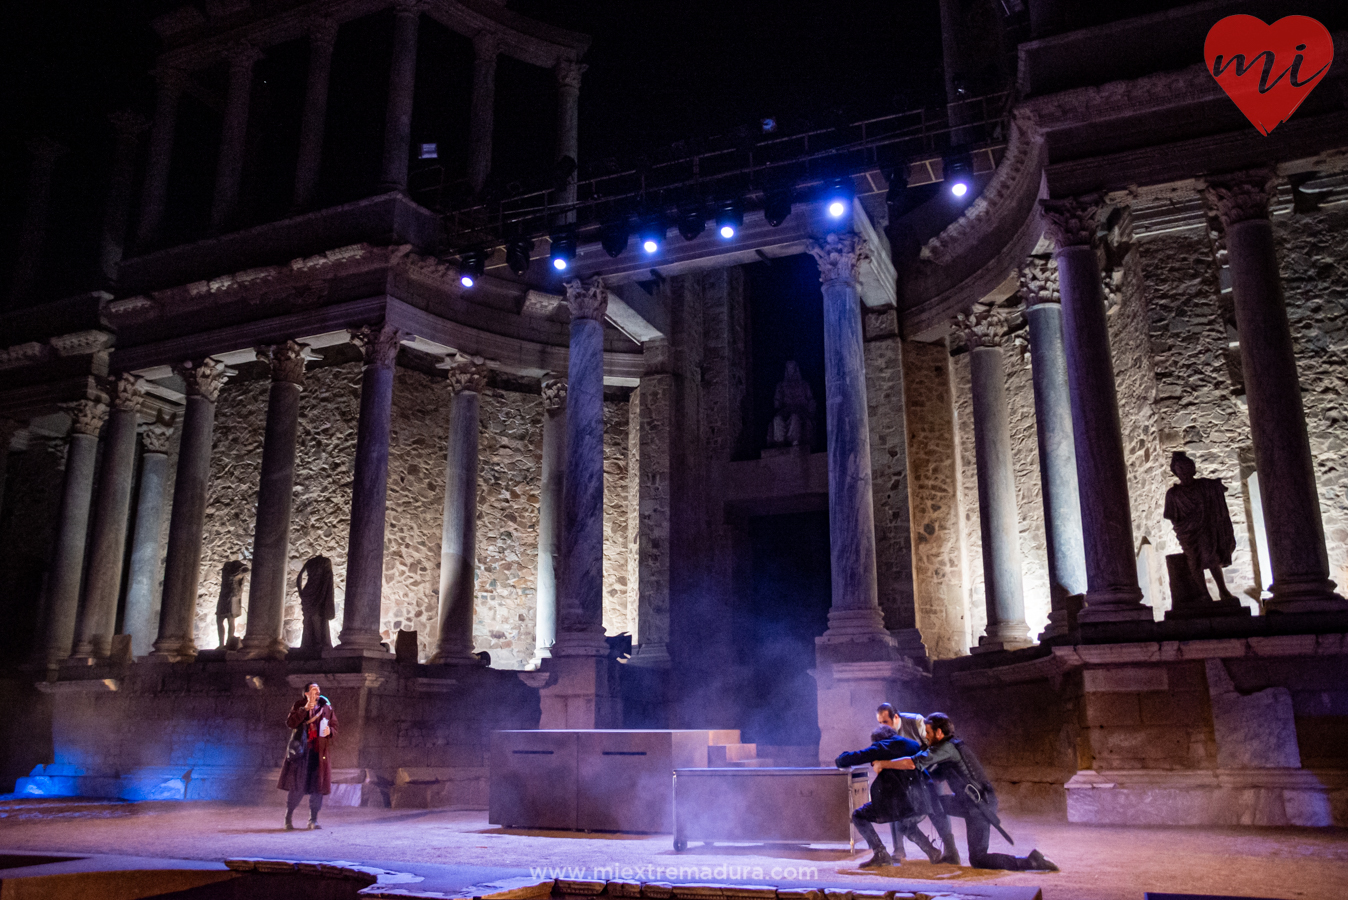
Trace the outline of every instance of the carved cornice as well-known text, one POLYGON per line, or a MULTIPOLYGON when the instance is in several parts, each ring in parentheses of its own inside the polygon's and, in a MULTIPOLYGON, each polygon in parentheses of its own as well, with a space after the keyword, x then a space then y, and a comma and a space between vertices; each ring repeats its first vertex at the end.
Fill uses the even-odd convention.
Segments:
POLYGON ((608 292, 602 278, 596 277, 585 283, 577 279, 565 283, 566 299, 573 319, 592 319, 602 322, 606 313, 608 300, 608 292))
POLYGON ((129 373, 125 373, 109 382, 109 393, 112 398, 112 407, 119 411, 138 412, 143 401, 145 389, 143 380, 129 373))
POLYGON ((455 395, 465 391, 481 393, 486 385, 490 370, 482 357, 457 354, 445 358, 437 367, 445 370, 451 391, 455 395))
POLYGON ((1277 179, 1276 172, 1271 168, 1258 168, 1208 178, 1205 196, 1220 217, 1224 229, 1241 222, 1269 218, 1269 206, 1276 192, 1277 179))
POLYGON ((580 63, 573 59, 563 59, 556 64, 554 71, 559 87, 576 91, 580 90, 582 75, 588 70, 588 65, 580 63))
POLYGON ((113 337, 110 333, 99 330, 87 330, 49 338, 49 342, 59 355, 64 357, 86 355, 95 353, 106 348, 112 344, 113 337))
POLYGON ((976 307, 967 314, 958 314, 955 319, 955 328, 961 331, 970 350, 982 347, 993 348, 1001 348, 1006 340, 1010 325, 1006 315, 999 309, 983 307, 976 307))
POLYGON ((216 402, 221 387, 230 373, 222 362, 208 358, 201 361, 186 361, 173 365, 173 372, 183 379, 186 385, 186 394, 190 397, 201 397, 212 403, 216 402))
POLYGON ((1135 116, 1142 112, 1200 103, 1220 97, 1223 92, 1203 63, 1181 70, 1154 74, 1135 79, 1115 81, 1101 85, 1071 89, 1030 99, 1022 103, 1017 112, 1038 129, 1048 130, 1092 123, 1119 116, 1135 116))
POLYGON ((143 448, 145 453, 152 453, 167 454, 174 428, 173 423, 160 420, 155 422, 144 425, 141 432, 143 448))
POLYGON ((1102 197, 1098 193, 1084 196, 1039 201, 1043 212, 1046 232, 1060 250, 1070 247, 1093 247, 1096 240, 1099 214, 1102 207, 1102 197))
POLYGON ((399 330, 387 324, 368 326, 349 330, 353 344, 362 349, 365 365, 381 368, 390 368, 394 366, 403 335, 399 330))
POLYGON ((12 346, 0 351, 0 370, 23 367, 39 363, 47 359, 52 354, 52 349, 49 345, 36 342, 29 342, 12 346))
POLYGON ((849 281, 854 283, 859 280, 861 263, 869 259, 869 249, 864 238, 854 232, 831 233, 826 236, 823 243, 812 241, 807 243, 807 251, 814 256, 819 266, 821 283, 827 284, 834 281, 849 281))
POLYGON ((260 347, 257 351, 258 360, 270 363, 271 381, 290 383, 302 387, 304 383, 305 366, 309 357, 306 346, 291 340, 280 344, 260 347))
POLYGON ((1058 267, 1055 260, 1051 258, 1031 257, 1019 271, 1019 293, 1027 308, 1048 304, 1061 304, 1058 267))
POLYGON ((553 411, 565 408, 567 395, 567 379, 556 377, 546 377, 542 383, 542 396, 545 410, 553 411))
POLYGON ((109 411, 105 397, 101 399, 86 399, 67 403, 59 404, 71 417, 71 434, 79 434, 97 437, 105 422, 109 411))

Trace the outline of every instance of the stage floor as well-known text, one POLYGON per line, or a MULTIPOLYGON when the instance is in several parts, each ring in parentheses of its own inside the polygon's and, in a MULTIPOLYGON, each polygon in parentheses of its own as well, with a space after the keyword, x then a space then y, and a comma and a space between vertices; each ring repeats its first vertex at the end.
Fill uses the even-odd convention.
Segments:
MULTIPOLYGON (((1004 873, 910 862, 875 872, 856 868, 870 853, 844 846, 694 845, 676 854, 669 835, 592 834, 504 829, 488 824, 485 811, 336 808, 322 813, 323 830, 284 832, 282 793, 275 808, 175 802, 113 803, 57 799, 0 801, 0 852, 78 853, 211 861, 248 857, 354 863, 388 872, 373 889, 436 896, 480 896, 557 878, 941 892, 989 900, 1030 900, 1038 887, 1046 900, 1141 900, 1145 891, 1316 900, 1340 900, 1348 880, 1348 831, 1288 828, 1181 828, 1086 826, 1006 816, 1019 855, 1036 846, 1063 868, 1059 873, 1004 873)), ((962 857, 968 857, 959 820, 955 824, 962 857)), ((1008 849, 995 835, 992 850, 1008 849)), ((308 807, 302 806, 295 819, 303 822, 308 807)))

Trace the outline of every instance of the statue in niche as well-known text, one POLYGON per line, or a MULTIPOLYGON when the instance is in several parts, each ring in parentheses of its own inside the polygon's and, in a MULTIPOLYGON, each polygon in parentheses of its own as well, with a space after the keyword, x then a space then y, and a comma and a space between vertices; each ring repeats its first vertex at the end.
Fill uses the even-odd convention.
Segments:
POLYGON ((767 436, 767 447, 802 447, 808 450, 812 445, 815 410, 815 404, 811 388, 803 378, 795 361, 786 361, 783 380, 777 385, 774 398, 775 414, 767 436))
POLYGON ((1220 479, 1196 478, 1196 464, 1183 451, 1172 454, 1171 470, 1180 481, 1167 490, 1163 515, 1171 522, 1193 578, 1195 589, 1210 601, 1204 576, 1204 570, 1212 572, 1221 602, 1238 602, 1225 585, 1222 568, 1231 564, 1236 543, 1233 525, 1224 496, 1227 489, 1220 479))
POLYGON ((225 563, 222 569, 221 588, 216 611, 218 641, 220 649, 237 650, 241 645, 241 640, 235 634, 236 620, 242 613, 242 600, 245 576, 250 570, 242 560, 232 560, 225 563))
POLYGON ((300 594, 303 628, 300 650, 317 654, 331 647, 330 627, 328 623, 335 618, 334 579, 332 563, 327 557, 320 555, 311 558, 304 564, 297 579, 297 589, 300 594))

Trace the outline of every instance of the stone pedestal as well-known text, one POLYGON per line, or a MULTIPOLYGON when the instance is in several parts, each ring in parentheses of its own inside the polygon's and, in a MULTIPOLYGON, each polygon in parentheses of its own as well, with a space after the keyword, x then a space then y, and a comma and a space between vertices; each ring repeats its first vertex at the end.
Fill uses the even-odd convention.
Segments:
POLYGON ((1048 260, 1033 260, 1021 271, 1021 292, 1029 325, 1039 464, 1048 558, 1051 604, 1048 626, 1040 636, 1041 641, 1062 638, 1071 632, 1071 597, 1086 593, 1087 582, 1067 368, 1063 343, 1062 312, 1056 267, 1048 260))
POLYGON ((219 390, 226 376, 224 365, 208 358, 201 362, 188 362, 175 366, 175 371, 186 383, 186 402, 166 551, 162 601, 157 635, 152 656, 172 661, 189 660, 196 655, 193 633, 193 623, 198 590, 207 492, 209 482, 214 413, 219 390))
POLYGON ((148 127, 147 121, 138 114, 128 111, 120 111, 108 117, 116 132, 116 139, 99 248, 99 275, 105 283, 110 284, 116 280, 126 241, 140 134, 148 127))
POLYGON ((622 727, 622 708, 618 664, 609 658, 601 656, 579 657, 552 657, 544 663, 542 671, 532 678, 542 677, 540 688, 540 729, 600 729, 622 727))
POLYGON ((137 229, 137 243, 142 248, 158 239, 167 199, 168 179, 175 137, 178 103, 187 81, 186 73, 174 68, 160 68, 154 72, 156 83, 156 98, 151 128, 145 176, 142 187, 141 209, 137 229))
POLYGON ((439 594, 439 646, 431 661, 437 663, 479 664, 473 650, 473 632, 476 556, 477 483, 479 459, 479 396, 486 383, 488 372, 481 359, 448 360, 448 376, 452 393, 446 472, 446 491, 444 507, 439 594))
POLYGON ((46 613, 43 661, 51 667, 70 655, 74 639, 93 486, 99 432, 107 415, 106 397, 99 397, 66 405, 72 421, 66 458, 65 475, 52 562, 47 582, 46 613))
POLYGON ((1149 622, 1154 616, 1143 602, 1137 578, 1126 464, 1123 446, 1100 269, 1094 247, 1099 207, 1097 196, 1062 200, 1042 201, 1048 232, 1056 244, 1055 257, 1059 273, 1065 351, 1083 529, 1087 589, 1079 623, 1149 622))
POLYGON ((535 651, 532 664, 536 667, 543 660, 551 657, 556 636, 557 614, 557 572, 560 564, 561 537, 563 530, 563 503, 566 465, 567 415, 566 397, 567 385, 565 379, 549 378, 543 381, 542 390, 544 407, 543 440, 537 562, 535 651))
POLYGON ((1209 180, 1209 197, 1218 210, 1225 231, 1247 403, 1273 577, 1268 612, 1331 612, 1348 610, 1348 602, 1335 593, 1329 570, 1320 506, 1293 345, 1284 302, 1268 207, 1274 188, 1273 172, 1262 170, 1209 180))
POLYGON ((124 613, 123 632, 131 637, 131 652, 134 657, 144 656, 152 651, 158 612, 161 551, 160 543, 168 447, 172 432, 171 426, 156 423, 145 428, 142 433, 143 449, 137 511, 128 572, 126 608, 124 613))
POLYGON ((491 169, 492 159, 496 68, 500 45, 499 39, 492 32, 482 32, 473 38, 474 58, 473 76, 469 123, 469 153, 468 172, 469 184, 475 192, 481 192, 491 169))
POLYGON ((246 630, 241 649, 244 658, 283 658, 287 651, 282 636, 285 600, 289 589, 289 534, 293 505, 300 396, 304 380, 307 348, 293 341, 258 350, 258 358, 270 364, 271 380, 264 437, 250 577, 246 630))
POLYGON ((304 108, 302 115, 293 199, 293 208, 304 209, 312 203, 321 167, 332 55, 339 24, 330 19, 319 18, 311 22, 309 34, 309 57, 304 108))
POLYGON ((407 184, 416 64, 419 20, 419 7, 414 0, 397 0, 394 7, 393 47, 386 112, 382 172, 382 187, 388 190, 404 190, 407 184))
POLYGON ((350 522, 346 595, 339 644, 331 653, 365 655, 386 653, 380 637, 380 626, 390 427, 394 368, 401 337, 396 329, 385 325, 367 327, 352 332, 353 341, 363 348, 364 361, 350 522))
POLYGON ((830 766, 839 753, 867 746, 870 742, 869 735, 875 727, 875 711, 882 702, 890 702, 902 710, 912 709, 926 699, 925 689, 919 689, 928 679, 926 674, 909 660, 820 663, 811 673, 817 684, 819 725, 820 729, 819 765, 830 766))
POLYGON ((1195 581, 1192 569, 1184 553, 1166 555, 1167 572, 1171 591, 1172 606, 1165 616, 1166 621, 1207 618, 1217 616, 1248 616, 1251 612, 1235 598, 1213 600, 1208 593, 1204 583, 1195 581))
POLYGON ((986 628, 976 651, 1012 649, 1030 645, 1025 616, 1016 489, 1009 426, 1002 344, 1008 327, 1004 316, 995 310, 982 309, 959 319, 970 349, 972 398, 986 614, 986 628))
POLYGON ((108 421, 94 511, 87 571, 77 639, 72 655, 77 658, 107 658, 116 624, 117 601, 119 597, 134 474, 138 416, 144 388, 136 376, 124 375, 112 384, 112 408, 108 421))
POLYGON ((29 149, 33 157, 24 216, 19 235, 19 241, 10 288, 10 305, 29 298, 36 287, 41 266, 50 210, 50 195, 53 172, 58 159, 66 153, 66 148, 49 138, 37 138, 29 142, 29 149))

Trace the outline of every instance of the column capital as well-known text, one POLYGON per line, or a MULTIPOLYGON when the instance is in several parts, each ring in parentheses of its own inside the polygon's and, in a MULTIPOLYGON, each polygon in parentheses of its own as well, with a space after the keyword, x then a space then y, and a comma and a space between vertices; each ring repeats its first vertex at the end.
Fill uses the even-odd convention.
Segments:
POLYGON ((348 330, 352 343, 362 350, 365 367, 391 368, 394 366, 403 336, 402 332, 388 324, 364 326, 348 330))
POLYGON ((117 133, 119 137, 134 138, 148 129, 149 123, 145 117, 129 109, 122 109, 108 114, 107 118, 117 133))
POLYGON ((542 383, 542 397, 545 410, 553 411, 565 408, 567 395, 567 383, 566 379, 554 376, 546 376, 542 383))
POLYGON ((1057 263, 1051 258, 1030 257, 1019 271, 1019 294, 1028 309, 1048 304, 1061 304, 1061 298, 1057 263))
MULTIPOLYGON (((477 33, 472 39, 473 43, 475 62, 494 62, 501 51, 501 39, 495 31, 486 30, 477 33)), ((577 88, 579 85, 579 76, 577 76, 577 88)))
POLYGON ((1270 203, 1276 191, 1277 178, 1275 170, 1270 167, 1264 167, 1208 177, 1204 195, 1219 215, 1224 229, 1247 220, 1268 219, 1270 203))
POLYGON ((1040 201, 1048 234, 1060 250, 1078 246, 1093 247, 1096 239, 1098 217, 1103 205, 1103 197, 1099 193, 1067 198, 1040 201))
POLYGON ((252 44, 244 41, 240 41, 229 45, 221 54, 221 58, 229 63, 231 70, 251 68, 255 63, 263 58, 263 52, 252 44))
POLYGON ((129 373, 124 373, 118 377, 109 381, 108 392, 112 399, 113 408, 122 411, 139 412, 143 400, 145 389, 144 380, 129 373))
POLYGON ((607 310, 608 291, 601 277, 595 277, 585 284, 578 279, 565 282, 566 298, 573 319, 593 319, 602 322, 607 310))
POLYGON ((171 65, 160 65, 150 72, 155 80, 158 90, 176 95, 180 93, 186 88, 189 76, 186 70, 171 65))
POLYGON ((452 393, 456 395, 465 391, 480 393, 486 386, 489 370, 482 357, 463 354, 448 355, 437 367, 446 370, 448 382, 452 393))
POLYGON ((426 6, 425 0, 396 0, 392 5, 395 16, 402 17, 414 17, 418 16, 426 6))
POLYGON ((827 234, 822 242, 810 241, 805 249, 814 256, 819 266, 821 284, 839 280, 855 282, 859 279, 860 264, 870 258, 869 249, 866 241, 861 235, 851 232, 827 234))
POLYGON ((59 405, 71 416, 71 435, 79 434, 97 437, 105 422, 109 411, 106 397, 100 395, 99 399, 85 399, 59 405))
POLYGON ((258 360, 269 363, 272 382, 291 383, 302 387, 304 383, 305 365, 310 358, 308 347, 292 340, 279 344, 259 347, 256 352, 258 360))
POLYGON ((187 397, 200 396, 213 403, 216 401, 220 389, 227 377, 233 373, 222 363, 210 357, 200 361, 185 361, 172 366, 174 372, 185 381, 187 397))
POLYGON ((955 327, 963 332, 969 349, 984 348, 1000 349, 1005 343, 1009 329, 1009 322, 1002 310, 977 306, 966 314, 958 314, 955 318, 955 327))
POLYGON ((340 25, 338 21, 325 16, 316 16, 308 22, 308 33, 311 45, 330 49, 335 43, 340 25))
POLYGON ((166 454, 174 429, 174 424, 172 420, 166 421, 159 419, 152 423, 144 424, 141 429, 142 442, 145 453, 153 453, 166 454))
POLYGON ((554 68, 554 71, 559 87, 566 88, 577 91, 580 89, 582 76, 588 69, 588 65, 581 63, 574 59, 565 58, 558 61, 554 68))

